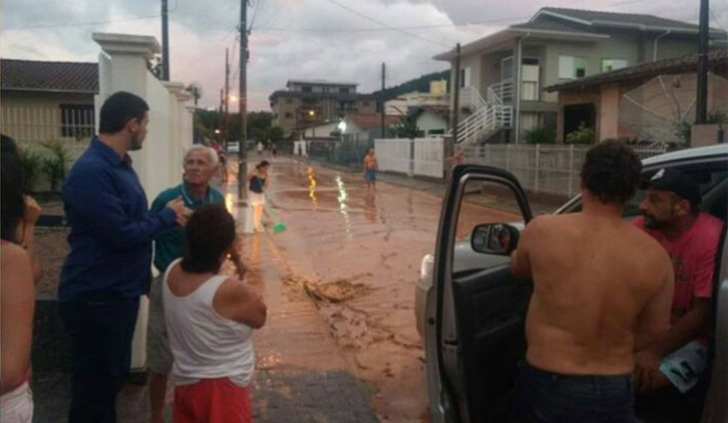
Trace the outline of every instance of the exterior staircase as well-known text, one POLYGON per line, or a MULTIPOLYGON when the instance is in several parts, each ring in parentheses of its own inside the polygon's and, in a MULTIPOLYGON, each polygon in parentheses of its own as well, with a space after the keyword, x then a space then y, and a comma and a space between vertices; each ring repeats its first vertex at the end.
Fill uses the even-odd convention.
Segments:
MULTIPOLYGON (((460 108, 470 112, 469 116, 458 123, 458 143, 462 145, 473 145, 481 143, 502 129, 511 127, 513 120, 513 107, 504 105, 503 97, 512 96, 512 83, 509 88, 507 81, 489 87, 487 91, 487 99, 483 98, 476 88, 469 86, 460 91, 460 108)), ((453 133, 452 128, 449 133, 453 133)))

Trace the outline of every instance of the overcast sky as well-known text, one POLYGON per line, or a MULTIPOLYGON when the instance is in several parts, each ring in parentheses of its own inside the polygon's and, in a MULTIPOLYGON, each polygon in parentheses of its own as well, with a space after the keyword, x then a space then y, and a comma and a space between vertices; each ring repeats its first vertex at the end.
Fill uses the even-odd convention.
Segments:
MULTIPOLYGON (((250 110, 269 110, 268 97, 276 89, 284 89, 287 79, 298 78, 354 81, 360 84, 360 92, 371 92, 380 86, 381 63, 386 61, 388 69, 387 84, 394 85, 426 73, 447 69, 447 64, 431 60, 433 55, 451 48, 457 42, 468 42, 509 25, 525 21, 541 7, 552 6, 650 14, 697 23, 699 0, 505 0, 252 0, 248 12, 250 25, 253 17, 248 74, 250 110), (400 31, 391 28, 408 28, 400 31)), ((153 35, 161 41, 160 0, 2 0, 0 50, 3 58, 70 61, 96 61, 100 48, 91 39, 91 32, 108 32, 153 35)), ((234 72, 237 68, 238 54, 236 26, 240 16, 240 0, 170 0, 171 79, 185 83, 198 82, 203 88, 202 106, 217 106, 224 79, 225 47, 230 48, 234 72)), ((728 28, 728 7, 726 3, 713 0, 712 27, 728 28)), ((237 91, 237 76, 233 81, 233 90, 237 91)))

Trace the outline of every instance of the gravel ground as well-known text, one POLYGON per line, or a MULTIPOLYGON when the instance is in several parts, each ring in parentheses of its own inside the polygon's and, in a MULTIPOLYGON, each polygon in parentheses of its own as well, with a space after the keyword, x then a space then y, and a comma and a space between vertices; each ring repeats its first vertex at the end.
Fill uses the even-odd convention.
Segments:
MULTIPOLYGON (((67 228, 47 228, 41 227, 36 230, 34 250, 42 269, 42 276, 37 286, 37 295, 42 296, 50 296, 55 297, 57 294, 61 268, 68 251, 67 237, 69 232, 67 228)), ((41 203, 43 215, 63 215, 63 207, 61 202, 57 201, 47 203, 41 203)))

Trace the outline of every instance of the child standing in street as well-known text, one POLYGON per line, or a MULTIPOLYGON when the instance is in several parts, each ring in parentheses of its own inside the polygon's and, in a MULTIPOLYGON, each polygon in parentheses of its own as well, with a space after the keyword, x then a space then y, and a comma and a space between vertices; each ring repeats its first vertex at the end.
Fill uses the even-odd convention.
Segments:
POLYGON ((371 148, 368 153, 364 160, 365 176, 364 174, 367 184, 368 191, 372 189, 372 188, 376 188, 376 173, 378 169, 378 163, 375 154, 375 149, 371 148))

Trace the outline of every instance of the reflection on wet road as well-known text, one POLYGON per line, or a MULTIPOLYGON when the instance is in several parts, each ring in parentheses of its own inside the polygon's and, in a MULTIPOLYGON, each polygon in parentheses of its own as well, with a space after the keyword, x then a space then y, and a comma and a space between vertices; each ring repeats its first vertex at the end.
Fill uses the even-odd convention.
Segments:
MULTIPOLYGON (((414 321, 414 291, 422 256, 433 251, 442 198, 414 189, 379 182, 376 190, 368 191, 360 173, 339 172, 284 158, 273 160, 270 172, 269 204, 288 228, 286 232, 245 237, 247 259, 251 270, 250 283, 258 287, 269 306, 269 322, 256 338, 262 368, 331 370, 341 368, 374 386, 377 390, 370 402, 380 418, 398 422, 422 422, 426 412, 426 382, 422 346, 414 321)), ((483 207, 473 207, 473 213, 483 214, 483 207)))

